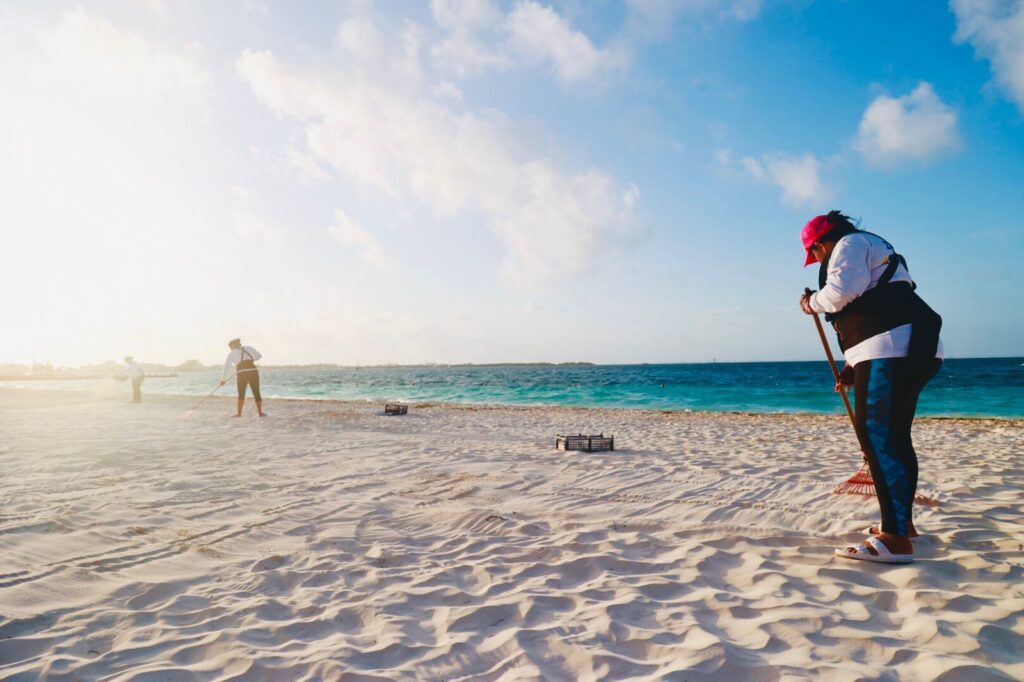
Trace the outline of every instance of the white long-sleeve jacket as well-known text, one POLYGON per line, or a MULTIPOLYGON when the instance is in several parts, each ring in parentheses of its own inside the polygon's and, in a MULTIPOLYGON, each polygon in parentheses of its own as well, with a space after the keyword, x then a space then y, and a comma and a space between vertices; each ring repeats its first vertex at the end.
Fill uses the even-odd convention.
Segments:
MULTIPOLYGON (((881 238, 871 234, 855 232, 840 239, 833 250, 828 266, 825 286, 810 298, 810 308, 821 313, 832 313, 839 312, 855 299, 876 286, 889 263, 889 257, 895 253, 892 247, 881 238)), ((913 282, 907 270, 901 263, 896 270, 890 282, 913 282)))

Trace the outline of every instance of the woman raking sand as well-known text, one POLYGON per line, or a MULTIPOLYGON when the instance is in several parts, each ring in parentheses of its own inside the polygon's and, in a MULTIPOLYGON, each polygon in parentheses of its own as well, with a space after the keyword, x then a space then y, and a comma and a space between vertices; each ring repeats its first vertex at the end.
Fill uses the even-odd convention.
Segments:
POLYGON ((920 392, 941 366, 943 352, 939 338, 941 319, 917 294, 905 260, 884 238, 858 229, 838 210, 811 219, 802 230, 801 239, 806 255, 805 266, 819 262, 819 292, 805 292, 799 303, 806 314, 823 313, 835 329, 846 361, 839 381, 854 388, 855 423, 858 440, 871 469, 881 513, 881 525, 867 528, 868 539, 836 550, 836 554, 852 559, 889 563, 909 563, 914 559, 911 538, 918 535, 911 520, 918 476, 918 464, 910 433, 920 392))
POLYGON ((236 417, 241 417, 247 387, 251 390, 255 401, 259 417, 267 416, 262 409, 262 400, 260 390, 260 379, 258 369, 254 362, 262 358, 261 354, 251 346, 242 346, 240 339, 235 338, 229 342, 230 351, 227 357, 219 386, 224 386, 234 369, 238 393, 236 417))

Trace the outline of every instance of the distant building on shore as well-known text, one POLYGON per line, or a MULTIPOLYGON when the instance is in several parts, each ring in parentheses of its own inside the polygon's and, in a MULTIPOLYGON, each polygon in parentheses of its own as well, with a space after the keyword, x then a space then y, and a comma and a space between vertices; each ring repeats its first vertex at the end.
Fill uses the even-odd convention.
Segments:
POLYGON ((33 364, 29 370, 27 375, 34 377, 48 377, 52 376, 56 373, 54 367, 49 363, 39 363, 33 362, 33 364))

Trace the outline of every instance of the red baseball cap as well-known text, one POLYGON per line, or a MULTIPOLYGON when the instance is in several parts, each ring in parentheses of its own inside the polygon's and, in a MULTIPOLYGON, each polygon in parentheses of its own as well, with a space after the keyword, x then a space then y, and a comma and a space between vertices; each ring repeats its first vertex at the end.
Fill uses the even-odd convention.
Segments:
POLYGON ((833 228, 829 221, 827 215, 819 215, 809 220, 802 230, 801 235, 801 241, 806 254, 805 267, 817 261, 810 251, 812 245, 822 237, 830 232, 833 228))

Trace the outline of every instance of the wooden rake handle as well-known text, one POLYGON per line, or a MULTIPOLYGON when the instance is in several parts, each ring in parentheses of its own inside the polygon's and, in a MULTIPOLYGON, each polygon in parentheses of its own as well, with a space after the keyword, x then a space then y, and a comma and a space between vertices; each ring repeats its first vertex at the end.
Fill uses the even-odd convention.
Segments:
MULTIPOLYGON (((856 431, 856 423, 853 410, 847 395, 847 389, 841 382, 840 375, 824 330, 819 314, 814 311, 813 316, 815 324, 831 370, 833 374, 836 384, 840 386, 840 393, 847 413, 856 431)), ((812 293, 810 289, 805 289, 805 293, 812 293)))
POLYGON ((218 384, 214 389, 195 404, 188 412, 193 412, 199 407, 207 400, 220 390, 220 388, 225 384, 218 384))

